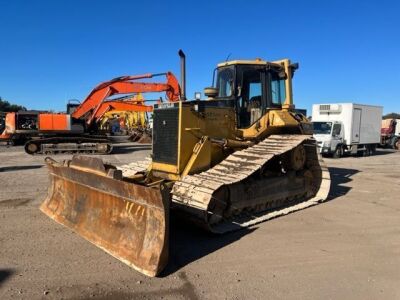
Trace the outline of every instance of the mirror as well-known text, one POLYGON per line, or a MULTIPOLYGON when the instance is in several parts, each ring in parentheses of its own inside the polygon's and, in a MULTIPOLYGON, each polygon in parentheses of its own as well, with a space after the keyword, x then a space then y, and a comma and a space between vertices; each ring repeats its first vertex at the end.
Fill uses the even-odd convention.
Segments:
POLYGON ((219 92, 217 88, 211 87, 206 87, 204 90, 204 95, 210 98, 214 98, 218 95, 218 91, 219 92))
POLYGON ((281 79, 285 80, 286 78, 286 72, 283 70, 278 73, 279 79, 281 79))

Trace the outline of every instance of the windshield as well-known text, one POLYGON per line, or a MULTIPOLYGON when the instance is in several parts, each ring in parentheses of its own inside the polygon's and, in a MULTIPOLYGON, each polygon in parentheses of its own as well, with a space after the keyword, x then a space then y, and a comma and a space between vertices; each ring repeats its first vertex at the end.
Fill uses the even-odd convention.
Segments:
POLYGON ((233 95, 234 87, 233 85, 234 81, 234 69, 231 65, 231 67, 227 67, 221 68, 218 69, 216 85, 216 87, 218 90, 218 96, 216 97, 230 97, 233 95))
POLYGON ((313 130, 314 134, 329 134, 331 133, 332 123, 333 122, 313 122, 313 130))

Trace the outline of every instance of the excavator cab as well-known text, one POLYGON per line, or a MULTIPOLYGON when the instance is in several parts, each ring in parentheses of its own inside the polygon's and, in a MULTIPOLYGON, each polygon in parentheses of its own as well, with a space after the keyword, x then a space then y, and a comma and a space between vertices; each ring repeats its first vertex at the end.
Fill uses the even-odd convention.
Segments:
POLYGON ((68 101, 66 108, 66 113, 69 114, 73 114, 74 112, 81 104, 79 101, 79 100, 72 99, 68 101))

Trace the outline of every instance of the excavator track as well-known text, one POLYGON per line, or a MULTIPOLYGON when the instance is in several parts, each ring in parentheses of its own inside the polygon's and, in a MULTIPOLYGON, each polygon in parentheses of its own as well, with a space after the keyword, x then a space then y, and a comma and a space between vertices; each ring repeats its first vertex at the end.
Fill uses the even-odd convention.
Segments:
POLYGON ((42 154, 52 154, 69 153, 106 154, 110 154, 113 148, 111 143, 106 138, 102 137, 55 137, 51 138, 34 139, 27 142, 24 147, 25 148, 25 152, 31 155, 42 154))
POLYGON ((175 183, 171 191, 173 203, 190 215, 190 220, 215 233, 223 233, 237 230, 314 205, 325 200, 329 194, 330 180, 329 172, 316 150, 315 141, 307 135, 273 135, 253 146, 233 153, 220 163, 206 171, 193 175, 188 175, 175 183), (304 147, 305 159, 303 170, 283 172, 275 179, 276 175, 264 179, 258 174, 268 172, 269 163, 284 162, 294 149, 300 146, 304 147))

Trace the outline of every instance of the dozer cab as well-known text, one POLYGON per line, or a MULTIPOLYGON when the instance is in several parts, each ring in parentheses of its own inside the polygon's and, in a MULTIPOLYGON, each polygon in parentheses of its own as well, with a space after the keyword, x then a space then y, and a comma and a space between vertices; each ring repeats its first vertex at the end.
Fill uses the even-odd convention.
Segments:
POLYGON ((219 64, 214 72, 213 87, 204 89, 208 101, 185 101, 184 53, 180 51, 182 69, 181 102, 156 104, 154 110, 152 155, 149 160, 117 167, 103 163, 102 159, 78 156, 60 163, 46 158, 51 180, 48 196, 40 208, 43 212, 58 222, 68 227, 118 259, 146 275, 156 276, 168 263, 168 239, 170 210, 176 210, 191 222, 211 232, 222 233, 236 230, 316 204, 325 200, 329 192, 330 182, 329 172, 318 155, 315 142, 312 138, 312 126, 304 116, 295 112, 292 97, 292 78, 298 66, 287 59, 271 62, 262 60, 230 61, 219 64))

